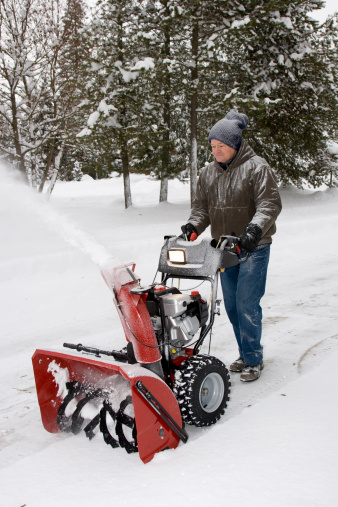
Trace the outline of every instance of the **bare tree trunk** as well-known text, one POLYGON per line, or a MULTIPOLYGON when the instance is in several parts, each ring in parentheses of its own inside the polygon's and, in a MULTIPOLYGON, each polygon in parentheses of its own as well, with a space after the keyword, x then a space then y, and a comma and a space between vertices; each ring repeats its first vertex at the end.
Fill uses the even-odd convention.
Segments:
POLYGON ((191 132, 191 157, 190 178, 190 194, 191 204, 193 200, 196 192, 197 182, 197 165, 198 167, 197 160, 197 138, 196 133, 191 132))
POLYGON ((161 178, 160 193, 160 197, 159 202, 167 202, 168 196, 168 178, 161 178))
POLYGON ((127 173, 123 172, 124 186, 124 193, 125 205, 125 209, 127 209, 132 206, 131 189, 130 181, 130 177, 129 170, 127 173))
POLYGON ((123 171, 124 191, 125 209, 127 209, 132 206, 131 187, 130 183, 129 162, 128 151, 126 141, 123 137, 121 140, 121 144, 122 150, 121 149, 122 167, 123 171))
MULTIPOLYGON (((168 195, 168 179, 167 175, 169 170, 170 156, 169 149, 170 149, 169 145, 170 135, 170 112, 166 111, 167 107, 165 105, 164 118, 164 122, 166 126, 166 130, 163 136, 163 144, 161 156, 161 182, 159 202, 167 201, 168 195)), ((169 107, 169 101, 168 104, 169 107)))
POLYGON ((51 165, 52 165, 52 161, 54 157, 54 153, 55 145, 53 140, 53 145, 49 150, 45 168, 43 174, 38 190, 39 193, 42 193, 43 189, 49 173, 51 165))
POLYGON ((47 191, 47 198, 49 201, 52 192, 54 188, 58 175, 64 150, 64 148, 65 142, 63 141, 61 145, 60 151, 55 159, 54 169, 49 187, 47 191))
POLYGON ((170 157, 169 150, 169 143, 170 135, 169 131, 170 125, 170 115, 171 114, 167 115, 165 110, 164 115, 164 121, 167 127, 167 129, 163 136, 163 146, 161 156, 161 182, 160 191, 159 202, 166 202, 168 197, 168 177, 164 175, 168 174, 170 157))
POLYGON ((11 98, 12 120, 12 126, 14 137, 14 143, 16 155, 17 166, 20 171, 25 182, 29 185, 29 181, 25 165, 24 157, 22 151, 21 146, 19 129, 18 120, 18 114, 16 101, 15 94, 11 88, 11 98))
POLYGON ((191 156, 190 179, 190 191, 191 203, 193 199, 196 191, 197 183, 197 149, 198 129, 197 120, 198 94, 197 90, 198 80, 198 70, 197 66, 198 52, 198 38, 199 34, 198 27, 198 21, 195 22, 192 33, 192 55, 195 65, 191 72, 192 87, 191 108, 191 156))
POLYGON ((170 148, 169 144, 170 140, 170 130, 171 124, 169 95, 167 91, 168 98, 164 107, 164 115, 163 115, 165 127, 165 131, 163 135, 163 144, 161 156, 161 182, 159 202, 163 202, 167 201, 168 195, 168 177, 166 176, 170 170, 169 166, 170 164, 170 148))
MULTIPOLYGON (((165 131, 164 130, 162 142, 163 143, 161 157, 161 182, 159 202, 166 202, 168 198, 168 175, 171 169, 170 164, 171 160, 170 147, 171 115, 171 75, 167 68, 166 69, 163 76, 164 102, 163 119, 165 131)), ((167 21, 164 26, 164 44, 162 54, 163 59, 170 59, 171 55, 171 30, 172 20, 170 16, 169 2, 166 2, 165 16, 167 21)))

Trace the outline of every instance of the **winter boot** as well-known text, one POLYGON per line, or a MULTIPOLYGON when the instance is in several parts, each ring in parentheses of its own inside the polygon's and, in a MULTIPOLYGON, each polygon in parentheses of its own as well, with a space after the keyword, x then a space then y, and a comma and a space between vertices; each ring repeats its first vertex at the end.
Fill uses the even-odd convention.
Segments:
POLYGON ((231 364, 229 368, 231 372, 242 372, 243 370, 246 366, 242 357, 239 357, 238 359, 231 364))
POLYGON ((264 367, 263 361, 258 365, 251 366, 246 364, 242 371, 240 378, 240 380, 244 382, 248 382, 256 380, 260 377, 261 372, 264 367))

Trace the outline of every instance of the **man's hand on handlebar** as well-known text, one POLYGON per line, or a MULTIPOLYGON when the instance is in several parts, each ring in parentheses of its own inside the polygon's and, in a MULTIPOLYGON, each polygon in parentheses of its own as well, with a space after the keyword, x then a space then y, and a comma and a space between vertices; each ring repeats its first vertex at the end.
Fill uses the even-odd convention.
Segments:
POLYGON ((262 229, 258 225, 253 223, 249 223, 245 230, 245 232, 240 236, 239 240, 239 244, 240 248, 245 250, 245 251, 250 253, 254 251, 258 244, 262 236, 262 229))
POLYGON ((181 237, 187 241, 193 241, 198 237, 198 233, 196 229, 191 223, 184 224, 186 225, 181 226, 181 229, 183 234, 179 236, 181 237))

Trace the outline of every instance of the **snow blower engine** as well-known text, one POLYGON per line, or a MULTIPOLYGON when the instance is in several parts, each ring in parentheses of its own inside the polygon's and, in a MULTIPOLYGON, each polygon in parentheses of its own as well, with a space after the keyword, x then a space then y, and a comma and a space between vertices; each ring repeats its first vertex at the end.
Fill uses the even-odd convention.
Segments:
POLYGON ((137 452, 144 463, 149 462, 157 452, 167 448, 176 448, 181 440, 185 444, 188 439, 185 424, 202 427, 215 424, 224 412, 229 398, 230 384, 228 369, 217 357, 199 353, 206 336, 211 332, 215 316, 219 311, 217 298, 218 275, 219 270, 245 262, 239 258, 238 238, 230 236, 222 237, 218 243, 205 239, 191 243, 179 237, 167 236, 161 251, 158 268, 161 280, 143 288, 135 272, 135 264, 102 268, 103 278, 113 294, 113 298, 127 341, 126 347, 119 351, 109 351, 77 344, 64 343, 65 350, 36 350, 32 359, 38 398, 43 425, 48 432, 71 432, 76 434, 83 430, 90 440, 100 431, 106 443, 113 447, 123 447, 128 453, 137 452), (173 285, 176 278, 178 286, 183 279, 210 283, 211 295, 208 304, 195 289, 186 293, 173 285))

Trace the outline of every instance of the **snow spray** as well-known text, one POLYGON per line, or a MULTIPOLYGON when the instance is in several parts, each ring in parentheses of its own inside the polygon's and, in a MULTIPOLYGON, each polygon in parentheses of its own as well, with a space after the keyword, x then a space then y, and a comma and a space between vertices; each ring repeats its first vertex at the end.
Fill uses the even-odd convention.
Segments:
POLYGON ((39 221, 45 223, 52 231, 57 233, 65 242, 78 249, 86 255, 97 265, 101 268, 111 266, 124 264, 118 259, 113 257, 111 253, 105 248, 74 224, 70 222, 68 217, 64 216, 58 211, 52 208, 51 204, 45 200, 44 196, 37 193, 23 182, 18 171, 15 169, 0 165, 0 170, 2 183, 0 191, 2 204, 9 200, 14 201, 16 206, 22 208, 26 212, 37 217, 39 221))

